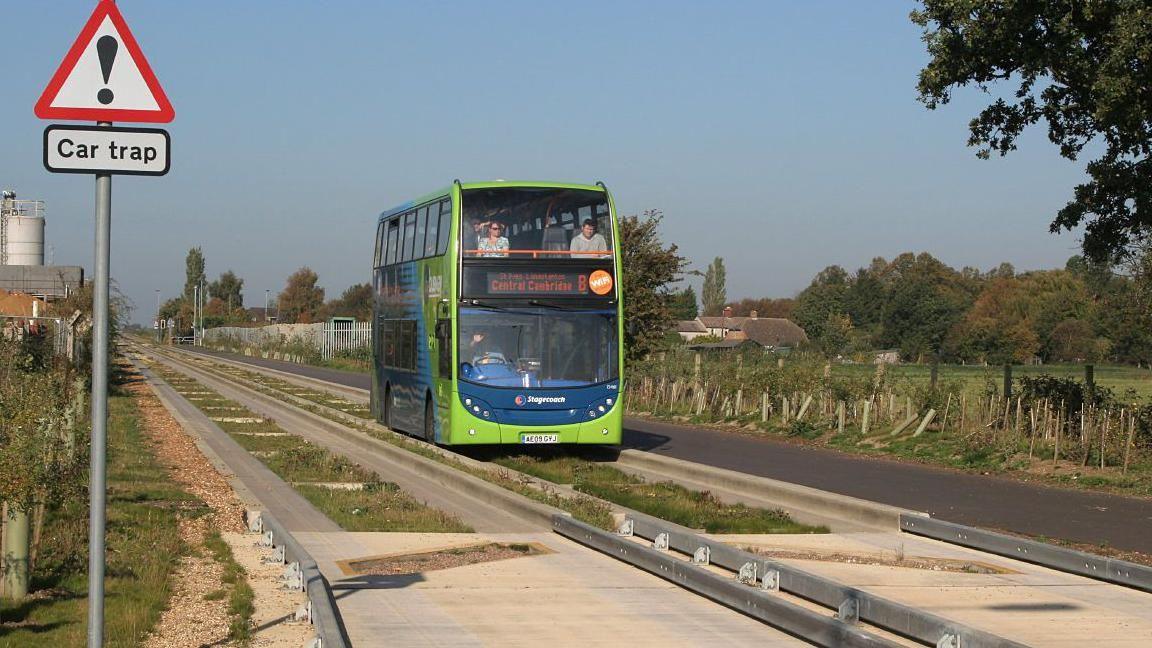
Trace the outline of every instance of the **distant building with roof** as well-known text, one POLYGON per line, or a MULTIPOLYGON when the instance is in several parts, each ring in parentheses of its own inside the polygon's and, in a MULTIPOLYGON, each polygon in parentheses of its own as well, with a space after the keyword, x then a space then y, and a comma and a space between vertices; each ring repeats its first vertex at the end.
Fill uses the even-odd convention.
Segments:
POLYGON ((722 342, 698 344, 689 347, 704 350, 720 350, 737 348, 749 344, 772 350, 795 348, 808 342, 808 338, 803 328, 791 321, 783 318, 759 318, 756 310, 746 317, 732 317, 730 306, 722 316, 709 316, 677 322, 676 331, 686 342, 705 335, 720 338, 722 342))

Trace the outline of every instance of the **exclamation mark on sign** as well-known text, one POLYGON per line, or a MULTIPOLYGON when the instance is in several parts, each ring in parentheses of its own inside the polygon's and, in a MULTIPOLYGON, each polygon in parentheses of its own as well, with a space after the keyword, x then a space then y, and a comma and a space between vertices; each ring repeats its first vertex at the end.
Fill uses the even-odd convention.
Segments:
MULTIPOLYGON (((105 84, 108 84, 113 65, 118 49, 118 42, 116 38, 109 35, 105 35, 98 39, 96 46, 103 79, 105 84)), ((114 92, 109 88, 103 88, 98 93, 97 98, 100 103, 106 105, 110 104, 114 99, 114 92)))

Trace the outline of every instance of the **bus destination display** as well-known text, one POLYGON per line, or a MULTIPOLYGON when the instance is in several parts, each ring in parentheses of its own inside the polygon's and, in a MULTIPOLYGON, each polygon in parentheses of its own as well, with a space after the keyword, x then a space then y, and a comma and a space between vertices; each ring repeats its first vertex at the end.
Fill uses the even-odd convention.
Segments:
POLYGON ((580 272, 541 272, 519 271, 488 271, 486 275, 487 295, 571 295, 576 296, 587 295, 590 291, 589 273, 580 272))

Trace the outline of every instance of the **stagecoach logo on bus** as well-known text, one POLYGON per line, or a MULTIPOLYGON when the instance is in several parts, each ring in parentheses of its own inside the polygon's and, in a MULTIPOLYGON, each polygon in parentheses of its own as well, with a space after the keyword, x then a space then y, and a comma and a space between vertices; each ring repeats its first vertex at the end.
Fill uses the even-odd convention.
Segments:
POLYGON ((526 404, 566 404, 566 396, 546 396, 530 395, 526 396, 522 394, 516 396, 514 400, 515 404, 522 407, 526 404))
POLYGON ((439 275, 433 275, 430 267, 426 266, 424 270, 425 299, 437 299, 441 297, 443 284, 443 277, 439 275))

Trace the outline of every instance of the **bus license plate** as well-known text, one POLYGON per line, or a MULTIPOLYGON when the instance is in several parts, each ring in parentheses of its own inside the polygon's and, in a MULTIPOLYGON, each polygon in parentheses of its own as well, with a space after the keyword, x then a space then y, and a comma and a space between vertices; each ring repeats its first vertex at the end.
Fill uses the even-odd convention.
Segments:
POLYGON ((548 444, 559 443, 559 434, 523 434, 521 437, 522 444, 548 444))

